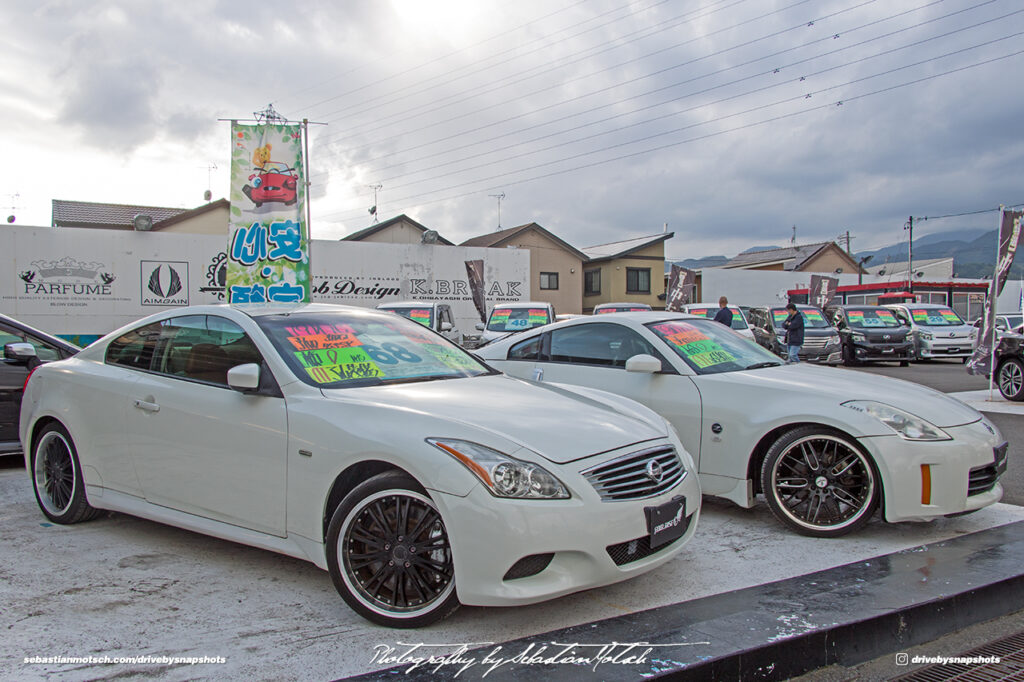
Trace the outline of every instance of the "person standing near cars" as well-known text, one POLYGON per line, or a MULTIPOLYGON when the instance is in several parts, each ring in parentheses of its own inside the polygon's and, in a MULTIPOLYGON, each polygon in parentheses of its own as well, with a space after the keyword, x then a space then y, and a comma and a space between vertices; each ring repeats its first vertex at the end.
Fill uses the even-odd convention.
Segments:
POLYGON ((798 353, 804 342, 804 321, 803 316, 798 310, 795 304, 791 302, 786 307, 788 314, 788 318, 781 324, 786 331, 784 340, 787 347, 788 358, 786 363, 799 363, 798 353))
POLYGON ((726 296, 720 296, 719 303, 720 308, 713 320, 731 328, 733 317, 733 313, 728 307, 728 301, 726 296))

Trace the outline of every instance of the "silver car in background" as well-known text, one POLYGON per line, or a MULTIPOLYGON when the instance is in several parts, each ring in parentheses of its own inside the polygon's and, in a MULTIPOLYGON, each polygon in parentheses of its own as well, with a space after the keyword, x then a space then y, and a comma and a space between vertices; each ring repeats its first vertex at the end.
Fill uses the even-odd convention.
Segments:
POLYGON ((961 358, 964 363, 971 356, 978 330, 967 323, 954 311, 948 306, 939 304, 911 303, 902 303, 884 306, 892 310, 901 323, 910 326, 914 341, 915 358, 919 360, 928 360, 938 358, 961 358))

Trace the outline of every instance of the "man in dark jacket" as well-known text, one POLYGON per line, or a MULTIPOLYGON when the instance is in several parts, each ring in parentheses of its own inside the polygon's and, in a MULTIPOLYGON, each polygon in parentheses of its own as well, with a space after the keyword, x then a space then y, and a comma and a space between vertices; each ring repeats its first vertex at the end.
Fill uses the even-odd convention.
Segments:
POLYGON ((719 298, 719 304, 720 308, 713 320, 731 328, 733 319, 733 313, 728 307, 728 302, 727 297, 723 296, 719 298))
POLYGON ((781 324, 786 331, 784 340, 787 347, 788 358, 787 363, 799 363, 798 353, 804 342, 804 321, 803 316, 798 310, 795 304, 789 303, 786 307, 788 314, 788 318, 781 324))

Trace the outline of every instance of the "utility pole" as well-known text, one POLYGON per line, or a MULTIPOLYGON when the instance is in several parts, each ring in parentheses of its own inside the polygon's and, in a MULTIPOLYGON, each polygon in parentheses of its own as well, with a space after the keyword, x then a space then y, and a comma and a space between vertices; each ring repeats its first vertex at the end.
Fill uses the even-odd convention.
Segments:
POLYGON ((913 271, 912 262, 913 219, 914 221, 912 214, 903 228, 909 231, 908 248, 908 292, 912 294, 913 292, 913 271))
POLYGON ((488 196, 497 199, 498 219, 496 231, 501 230, 501 202, 506 196, 504 192, 499 193, 501 194, 493 194, 488 196))
POLYGON ((845 242, 845 249, 848 255, 852 255, 851 252, 851 242, 852 238, 848 229, 845 233, 841 233, 836 239, 841 243, 845 242))

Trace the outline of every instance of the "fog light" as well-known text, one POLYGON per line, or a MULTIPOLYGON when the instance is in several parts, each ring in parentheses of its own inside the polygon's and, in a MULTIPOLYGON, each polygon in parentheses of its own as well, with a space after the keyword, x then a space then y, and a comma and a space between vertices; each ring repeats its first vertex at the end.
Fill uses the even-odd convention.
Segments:
POLYGON ((921 467, 921 480, 922 484, 921 489, 921 501, 922 505, 930 505, 931 491, 931 484, 930 465, 922 464, 921 467))

